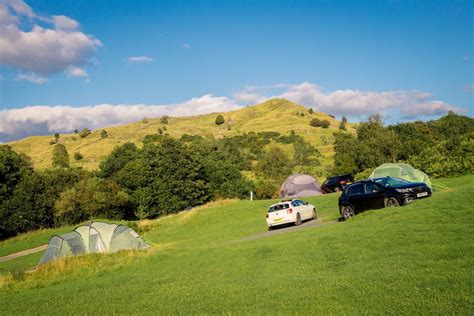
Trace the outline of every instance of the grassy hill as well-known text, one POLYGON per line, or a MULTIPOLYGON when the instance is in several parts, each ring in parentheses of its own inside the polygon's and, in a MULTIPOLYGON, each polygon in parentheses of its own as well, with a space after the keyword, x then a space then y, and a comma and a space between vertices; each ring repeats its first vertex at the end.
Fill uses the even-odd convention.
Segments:
MULTIPOLYGON (((344 223, 332 223, 337 217, 337 194, 308 198, 318 208, 320 219, 325 225, 305 228, 249 240, 244 238, 251 236, 257 237, 266 231, 264 216, 267 206, 273 201, 224 201, 141 224, 142 235, 154 246, 151 250, 139 252, 122 252, 110 255, 92 255, 73 258, 48 265, 31 274, 20 273, 39 259, 40 253, 0 264, 0 304, 4 314, 83 314, 87 313, 212 314, 272 314, 276 313, 327 314, 474 314, 474 295, 472 266, 474 262, 474 219, 472 214, 474 175, 440 180, 451 189, 435 192, 432 198, 421 200, 405 207, 368 211, 344 223)), ((3 255, 44 243, 46 235, 65 230, 63 229, 33 232, 0 243, 3 255)))
MULTIPOLYGON (((339 129, 339 121, 321 112, 308 113, 308 109, 284 99, 273 99, 257 105, 230 112, 212 114, 189 117, 173 117, 168 120, 168 124, 161 123, 159 118, 152 118, 121 126, 116 126, 104 128, 108 134, 108 138, 101 138, 101 129, 84 138, 74 134, 62 134, 59 141, 65 145, 69 153, 71 165, 91 169, 97 168, 101 160, 116 146, 131 141, 140 146, 144 136, 157 133, 158 128, 166 127, 166 132, 175 137, 179 137, 184 134, 220 137, 239 135, 245 132, 276 131, 287 135, 292 130, 306 139, 322 153, 323 157, 322 164, 327 166, 332 164, 333 150, 333 132, 339 129), (328 129, 312 127, 308 124, 313 118, 326 119, 332 123, 328 129), (226 122, 218 127, 215 123, 215 119, 218 114, 222 114, 226 122), (78 161, 74 160, 73 156, 75 152, 80 152, 85 159, 78 161), (304 116, 296 114, 304 112, 304 116)), ((15 151, 25 154, 31 158, 35 168, 40 169, 51 167, 53 146, 50 142, 55 136, 32 136, 9 144, 15 151)), ((355 132, 349 123, 347 127, 349 132, 355 132)))

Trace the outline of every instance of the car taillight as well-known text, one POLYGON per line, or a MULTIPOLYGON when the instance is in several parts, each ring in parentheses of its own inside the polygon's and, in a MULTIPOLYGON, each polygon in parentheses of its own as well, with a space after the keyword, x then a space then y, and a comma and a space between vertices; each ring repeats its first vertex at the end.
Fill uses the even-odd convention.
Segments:
POLYGON ((266 217, 267 218, 269 218, 269 214, 267 212, 266 217))
POLYGON ((287 212, 287 214, 291 214, 292 213, 292 209, 288 209, 287 212))

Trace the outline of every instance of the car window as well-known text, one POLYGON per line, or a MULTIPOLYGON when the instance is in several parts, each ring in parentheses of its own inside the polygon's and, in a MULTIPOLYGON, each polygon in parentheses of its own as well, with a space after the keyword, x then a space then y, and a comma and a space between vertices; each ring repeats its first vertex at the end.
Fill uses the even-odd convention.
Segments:
POLYGON ((287 209, 289 208, 289 204, 277 204, 275 205, 274 205, 270 207, 268 212, 273 212, 281 210, 287 209))
POLYGON ((377 186, 376 184, 369 182, 365 184, 365 192, 368 193, 372 193, 380 191, 380 190, 377 186))
POLYGON ((296 201, 300 204, 298 205, 301 206, 305 205, 305 202, 301 200, 298 200, 296 201))
POLYGON ((296 201, 294 201, 290 204, 294 207, 300 206, 298 205, 300 204, 296 201))
POLYGON ((347 194, 350 195, 354 195, 363 194, 364 192, 364 188, 362 184, 357 184, 350 186, 347 191, 347 194))

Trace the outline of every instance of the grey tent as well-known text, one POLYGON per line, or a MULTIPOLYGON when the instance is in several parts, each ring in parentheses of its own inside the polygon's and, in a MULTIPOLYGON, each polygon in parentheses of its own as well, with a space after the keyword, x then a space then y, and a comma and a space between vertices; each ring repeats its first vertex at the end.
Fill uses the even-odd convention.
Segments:
POLYGON ((280 197, 284 198, 303 197, 318 195, 322 194, 321 190, 320 185, 317 180, 313 177, 309 175, 303 174, 290 175, 282 185, 280 189, 280 197))
POLYGON ((41 259, 39 264, 43 264, 57 258, 91 253, 114 252, 125 249, 144 249, 150 246, 132 229, 123 225, 110 224, 101 222, 93 222, 89 224, 80 226, 68 233, 61 235, 52 236, 49 241, 48 246, 45 253, 41 259))

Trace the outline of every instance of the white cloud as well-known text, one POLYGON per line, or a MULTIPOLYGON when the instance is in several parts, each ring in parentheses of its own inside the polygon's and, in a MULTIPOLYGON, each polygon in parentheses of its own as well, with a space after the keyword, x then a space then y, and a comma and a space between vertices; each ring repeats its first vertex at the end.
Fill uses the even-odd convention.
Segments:
POLYGON ((21 0, 5 0, 0 3, 0 64, 44 76, 61 72, 72 66, 77 67, 88 64, 88 60, 93 57, 98 47, 102 45, 100 41, 92 36, 84 34, 78 30, 79 26, 78 22, 66 16, 54 16, 49 18, 36 15, 31 8, 21 0), (38 19, 54 27, 43 27, 37 24, 38 19), (26 24, 28 29, 24 30, 26 24))
MULTIPOLYGON (((270 98, 285 98, 308 107, 331 114, 347 116, 354 120, 362 119, 371 114, 380 113, 387 117, 391 117, 407 119, 438 116, 450 111, 461 113, 465 110, 441 101, 432 100, 432 94, 413 91, 387 91, 383 92, 363 91, 347 89, 328 92, 323 91, 321 87, 312 83, 305 82, 300 84, 291 85, 281 84, 261 87, 255 86, 248 86, 234 94, 233 98, 213 96, 209 94, 180 103, 163 105, 130 104, 104 104, 81 107, 61 106, 30 106, 19 109, 13 109, 0 111, 0 141, 9 141, 31 135, 51 134, 55 132, 67 132, 85 127, 95 129, 113 125, 124 124, 140 120, 146 117, 151 118, 164 115, 175 116, 189 116, 219 112, 223 112, 242 108, 242 104, 254 104, 270 98)), ((76 70, 77 74, 81 74, 81 69, 76 70)))
POLYGON ((206 114, 216 112, 235 110, 241 108, 235 101, 226 97, 218 97, 208 94, 182 103, 165 105, 147 105, 143 104, 127 105, 120 105, 104 104, 82 107, 60 106, 31 106, 19 109, 12 109, 0 111, 0 141, 8 141, 22 138, 31 135, 50 134, 56 132, 68 132, 86 127, 91 129, 95 129, 113 125, 125 124, 146 118, 159 117, 164 115, 175 116, 188 116, 206 114))
POLYGON ((48 80, 45 78, 37 75, 33 73, 29 73, 27 74, 19 74, 16 78, 15 80, 20 81, 28 81, 35 84, 43 84, 47 82, 48 80))
POLYGON ((53 16, 53 20, 55 27, 57 30, 68 31, 73 31, 79 28, 79 23, 76 21, 66 16, 61 15, 59 16, 53 16))
POLYGON ((189 49, 187 48, 191 48, 191 45, 187 43, 183 43, 182 46, 182 48, 189 49))
MULTIPOLYGON (((443 114, 451 110, 457 112, 463 112, 463 109, 448 104, 440 101, 432 100, 432 94, 414 91, 389 91, 379 92, 354 90, 350 89, 342 90, 337 90, 330 92, 324 92, 320 86, 312 83, 305 82, 300 84, 271 86, 275 88, 286 88, 282 92, 267 96, 259 93, 259 87, 251 87, 235 93, 234 96, 238 101, 252 100, 260 102, 263 100, 271 98, 285 98, 292 101, 330 114, 350 116, 356 118, 361 118, 371 114, 378 113, 389 114, 402 117, 407 119, 422 116, 430 116, 443 114)), ((268 86, 262 89, 268 91, 268 86)))
POLYGON ((67 75, 70 77, 88 77, 88 75, 86 71, 78 67, 74 66, 69 66, 66 70, 67 75))
POLYGON ((132 63, 148 63, 153 61, 153 58, 146 56, 135 56, 133 57, 128 57, 126 60, 127 62, 132 63))

